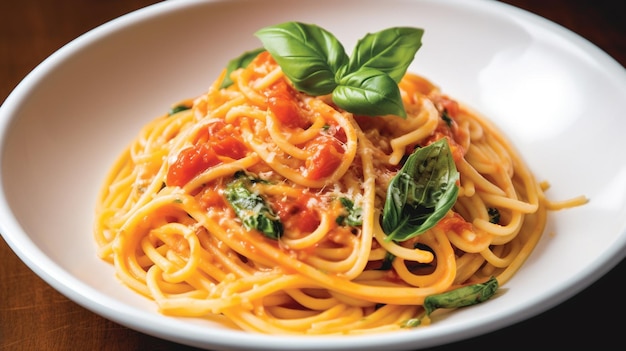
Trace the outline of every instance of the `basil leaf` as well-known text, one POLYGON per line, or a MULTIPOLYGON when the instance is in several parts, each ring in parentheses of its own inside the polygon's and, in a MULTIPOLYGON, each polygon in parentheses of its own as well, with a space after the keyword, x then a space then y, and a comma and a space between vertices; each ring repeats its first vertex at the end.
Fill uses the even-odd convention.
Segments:
POLYGON ((422 45, 421 41, 424 31, 423 29, 407 27, 394 27, 377 32, 372 34, 368 34, 358 41, 356 46, 350 58, 348 72, 353 72, 365 67, 373 68, 386 73, 398 83, 405 74, 416 53, 422 45))
POLYGON ((369 116, 377 116, 393 114, 405 118, 406 114, 402 101, 399 88, 396 83, 390 76, 383 72, 370 68, 365 67, 343 77, 333 92, 332 97, 334 103, 345 110, 355 114, 369 116))
POLYGON ((349 59, 342 45, 333 34, 315 25, 311 25, 298 22, 288 22, 277 25, 266 27, 254 33, 260 39, 267 50, 281 67, 283 71, 290 79, 297 89, 311 95, 325 95, 331 93, 336 86, 335 77, 340 68, 346 65, 349 59))
POLYGON ((233 84, 233 82, 230 77, 230 73, 240 68, 245 67, 261 53, 266 50, 263 48, 257 48, 257 49, 245 52, 238 57, 231 60, 227 65, 226 70, 226 74, 220 88, 226 88, 233 84))
POLYGON ((383 211, 382 226, 383 230, 387 235, 387 240, 404 241, 414 237, 433 227, 455 204, 458 193, 457 181, 459 177, 447 140, 443 138, 425 147, 418 149, 411 154, 402 168, 390 182, 383 211))
POLYGON ((242 172, 236 172, 234 180, 228 183, 224 192, 227 200, 246 229, 251 230, 257 230, 263 233, 267 237, 271 239, 279 239, 283 233, 283 226, 279 218, 261 195, 250 190, 251 184, 257 180, 250 176, 242 172))
POLYGON ((495 277, 491 277, 487 282, 465 286, 444 293, 427 296, 424 301, 424 306, 427 317, 435 310, 439 308, 456 308, 468 306, 484 302, 493 296, 499 287, 499 283, 495 277))
POLYGON ((179 104, 171 108, 170 109, 168 112, 168 116, 171 116, 175 114, 183 111, 188 110, 192 108, 192 106, 183 104, 179 104))

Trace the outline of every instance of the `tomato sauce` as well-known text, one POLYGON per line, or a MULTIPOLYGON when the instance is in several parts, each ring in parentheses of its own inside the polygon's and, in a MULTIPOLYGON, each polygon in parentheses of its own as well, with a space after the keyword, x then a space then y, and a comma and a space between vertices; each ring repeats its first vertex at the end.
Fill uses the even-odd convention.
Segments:
POLYGON ((308 203, 312 197, 311 195, 304 194, 296 199, 289 199, 285 201, 279 201, 273 204, 275 210, 286 230, 290 230, 295 229, 302 233, 309 233, 314 231, 319 226, 320 222, 316 211, 308 206, 308 203))

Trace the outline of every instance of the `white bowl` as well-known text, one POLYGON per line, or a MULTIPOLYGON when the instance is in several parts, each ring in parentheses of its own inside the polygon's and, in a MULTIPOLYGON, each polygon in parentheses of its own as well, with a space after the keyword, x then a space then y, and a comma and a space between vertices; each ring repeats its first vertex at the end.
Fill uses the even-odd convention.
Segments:
POLYGON ((44 61, 16 87, 0 109, 1 167, 0 230, 7 243, 32 270, 61 293, 97 314, 139 331, 184 344, 213 349, 319 350, 324 349, 415 349, 444 344, 496 330, 543 312, 585 288, 623 259, 626 253, 626 161, 615 158, 615 150, 625 150, 623 100, 626 96, 626 71, 591 43, 546 20, 495 1, 432 0, 264 1, 178 1, 163 2, 119 18, 80 36, 44 61), (450 95, 486 114, 510 137, 539 179, 551 181, 550 198, 564 199, 583 194, 592 200, 583 207, 551 214, 545 235, 525 265, 506 286, 507 293, 492 301, 450 314, 444 321, 406 333, 343 337, 294 337, 258 335, 231 330, 207 321, 160 316, 154 304, 122 285, 114 276, 113 267, 97 258, 92 226, 96 194, 112 162, 143 125, 163 112, 172 103, 205 92, 227 61, 245 51, 261 45, 252 34, 261 27, 291 20, 315 23, 333 32, 349 49, 362 34, 401 24, 425 28, 424 44, 410 70, 428 77, 450 95))

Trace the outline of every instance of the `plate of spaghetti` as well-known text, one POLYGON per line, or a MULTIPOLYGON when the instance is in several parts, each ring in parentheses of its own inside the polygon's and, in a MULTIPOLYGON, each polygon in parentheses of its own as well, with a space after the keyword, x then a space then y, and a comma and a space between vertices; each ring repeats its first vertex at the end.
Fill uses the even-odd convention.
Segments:
POLYGON ((113 20, 83 35, 47 59, 20 84, 2 107, 2 235, 25 263, 57 290, 94 312, 138 331, 205 349, 339 350, 420 349, 456 341, 514 324, 568 299, 623 259, 626 248, 626 180, 623 162, 612 162, 596 147, 611 142, 610 149, 624 149, 626 142, 619 134, 626 126, 617 109, 626 93, 625 70, 597 47, 546 20, 492 1, 320 1, 181 1, 160 3, 113 20))

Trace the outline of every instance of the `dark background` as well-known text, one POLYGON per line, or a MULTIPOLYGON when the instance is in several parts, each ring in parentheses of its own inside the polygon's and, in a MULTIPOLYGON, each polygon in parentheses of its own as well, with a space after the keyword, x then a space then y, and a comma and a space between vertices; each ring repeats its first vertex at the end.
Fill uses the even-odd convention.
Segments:
MULTIPOLYGON (((0 350, 195 350, 190 348, 139 333, 107 320, 79 306, 54 290, 25 266, 4 242, 0 239, 0 350)), ((591 347, 595 350, 624 349, 625 332, 623 318, 626 313, 626 299, 622 287, 626 273, 626 261, 623 261, 605 276, 570 300, 534 318, 486 335, 432 349, 437 351, 481 349, 485 350, 508 349, 513 345, 515 349, 546 349, 556 347, 564 350, 591 347)), ((121 15, 156 2, 149 0, 0 0, 0 101, 4 101, 17 84, 37 65, 60 47, 89 30, 121 15)), ((626 0, 506 0, 505 2, 537 14, 562 25, 592 42, 626 67, 626 0)))

